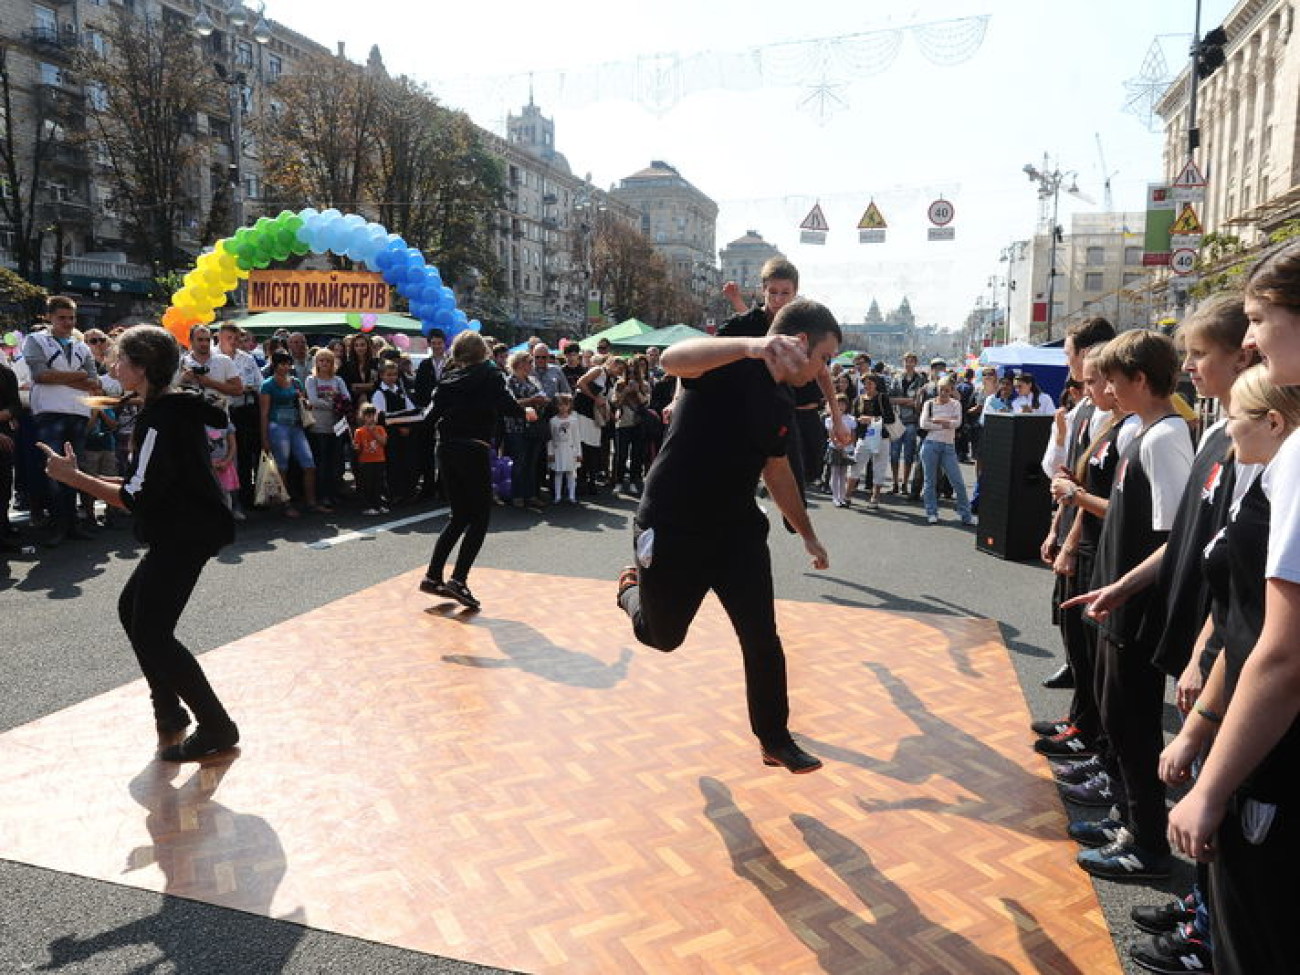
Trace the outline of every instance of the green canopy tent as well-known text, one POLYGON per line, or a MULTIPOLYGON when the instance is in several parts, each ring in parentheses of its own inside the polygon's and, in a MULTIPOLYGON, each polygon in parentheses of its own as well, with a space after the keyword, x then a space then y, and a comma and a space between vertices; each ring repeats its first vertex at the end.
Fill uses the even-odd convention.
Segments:
MULTIPOLYGON (((348 322, 344 312, 262 312, 248 315, 244 318, 233 320, 239 325, 258 337, 268 337, 280 329, 312 335, 345 336, 357 331, 348 322)), ((422 334, 421 321, 395 312, 376 315, 377 321, 374 331, 382 334, 401 333, 413 336, 422 334)))
POLYGON ((620 339, 632 337, 650 331, 650 326, 635 318, 630 318, 624 321, 580 340, 578 344, 581 349, 587 351, 595 351, 600 341, 608 339, 612 345, 620 339))
POLYGON ((618 352, 637 352, 653 346, 664 348, 688 339, 709 337, 708 333, 684 324, 678 324, 611 341, 611 348, 618 352))

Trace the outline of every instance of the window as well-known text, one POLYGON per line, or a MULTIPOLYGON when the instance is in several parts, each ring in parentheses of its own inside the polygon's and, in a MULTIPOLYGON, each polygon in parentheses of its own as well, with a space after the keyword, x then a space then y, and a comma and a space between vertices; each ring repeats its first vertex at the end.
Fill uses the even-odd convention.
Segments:
POLYGON ((56 37, 58 33, 58 24, 56 15, 54 10, 43 6, 33 5, 34 25, 39 36, 45 39, 56 37))
POLYGON ((268 80, 275 81, 281 76, 283 68, 283 62, 281 56, 272 54, 268 56, 267 68, 268 80))
POLYGON ((255 200, 261 198, 262 194, 260 179, 257 175, 253 174, 244 175, 243 184, 245 198, 255 200))
POLYGON ((1124 250, 1124 266, 1141 266, 1143 258, 1143 247, 1135 246, 1127 246, 1124 250))
POLYGON ((106 85, 101 82, 92 82, 87 86, 86 93, 87 103, 93 111, 104 112, 108 110, 108 97, 106 85))
POLYGON ((1143 274, 1130 272, 1124 274, 1122 284, 1124 288, 1129 288, 1140 283, 1143 279, 1143 274))
POLYGON ((108 57, 108 44, 103 34, 95 30, 87 30, 85 33, 87 47, 100 57, 108 57))
POLYGON ((235 62, 237 66, 250 68, 254 65, 252 41, 240 40, 236 42, 235 51, 235 62))
POLYGON ((1089 272, 1084 275, 1084 290, 1092 292, 1101 291, 1103 288, 1103 274, 1100 272, 1089 272))
POLYGON ((1090 266, 1097 266, 1104 265, 1105 261, 1105 251, 1103 247, 1099 246, 1090 246, 1086 248, 1086 264, 1090 266))
POLYGON ((43 62, 39 66, 40 82, 45 85, 56 86, 61 86, 63 82, 62 74, 58 66, 43 62))

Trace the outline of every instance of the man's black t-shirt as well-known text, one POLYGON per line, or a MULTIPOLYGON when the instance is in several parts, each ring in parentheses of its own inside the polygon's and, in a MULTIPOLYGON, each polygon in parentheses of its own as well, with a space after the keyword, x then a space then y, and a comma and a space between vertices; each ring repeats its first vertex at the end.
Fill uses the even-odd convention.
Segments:
POLYGON ((789 387, 775 382, 763 360, 745 359, 712 370, 695 379, 681 380, 683 389, 664 443, 650 470, 636 519, 644 527, 666 525, 702 532, 747 521, 766 524, 755 500, 756 485, 768 458, 786 455, 787 438, 793 421, 793 401, 789 387))
MULTIPOLYGON (((762 337, 768 333, 770 325, 763 306, 755 306, 745 313, 733 316, 725 321, 717 333, 721 337, 762 337)), ((794 401, 797 406, 820 404, 825 399, 817 382, 815 379, 794 390, 794 401)))

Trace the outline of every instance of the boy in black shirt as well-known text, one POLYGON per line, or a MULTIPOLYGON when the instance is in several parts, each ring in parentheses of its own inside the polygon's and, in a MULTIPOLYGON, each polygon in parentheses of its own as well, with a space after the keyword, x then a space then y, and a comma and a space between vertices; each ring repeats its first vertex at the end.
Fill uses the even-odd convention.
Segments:
POLYGON ((837 353, 842 334, 831 311, 816 302, 797 300, 782 308, 766 336, 690 340, 666 350, 661 361, 665 371, 680 378, 683 391, 661 451, 649 473, 635 521, 635 547, 639 568, 627 568, 620 577, 618 603, 630 615, 638 641, 667 652, 680 645, 707 592, 714 591, 731 619, 742 647, 750 725, 761 743, 763 763, 803 774, 821 768, 821 762, 795 744, 788 730, 788 702, 784 654, 776 629, 767 522, 754 499, 760 473, 782 514, 801 537, 816 569, 826 569, 829 561, 805 511, 787 454, 787 439, 795 419, 791 387, 808 382, 837 353))

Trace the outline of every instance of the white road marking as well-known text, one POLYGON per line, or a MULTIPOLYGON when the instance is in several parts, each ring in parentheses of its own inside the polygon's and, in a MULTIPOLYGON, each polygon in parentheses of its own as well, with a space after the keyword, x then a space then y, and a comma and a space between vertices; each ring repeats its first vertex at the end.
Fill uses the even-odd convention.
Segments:
POLYGON ((324 550, 352 541, 375 538, 378 532, 387 531, 439 517, 449 514, 449 508, 443 507, 392 521, 379 524, 364 530, 348 532, 306 544, 309 549, 324 550))

